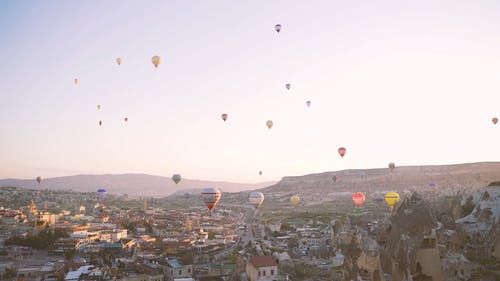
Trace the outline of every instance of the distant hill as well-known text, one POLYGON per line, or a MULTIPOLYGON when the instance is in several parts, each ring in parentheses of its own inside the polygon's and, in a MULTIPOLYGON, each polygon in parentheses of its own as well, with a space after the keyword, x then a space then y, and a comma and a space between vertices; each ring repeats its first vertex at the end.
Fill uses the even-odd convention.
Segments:
POLYGON ((159 197, 164 197, 176 192, 182 193, 210 186, 219 188, 222 192, 234 192, 257 189, 274 184, 274 182, 268 182, 249 184, 184 179, 177 185, 174 184, 170 177, 166 177, 143 174, 122 174, 116 175, 107 174, 103 175, 78 175, 43 179, 40 185, 33 179, 26 180, 20 179, 4 179, 0 180, 0 188, 8 186, 32 189, 69 190, 84 192, 93 192, 102 187, 106 189, 109 194, 127 194, 132 197, 146 196, 159 197))
POLYGON ((391 172, 389 168, 369 169, 354 169, 297 176, 284 177, 280 181, 273 185, 260 190, 265 193, 313 194, 320 194, 326 192, 351 192, 355 191, 372 192, 393 190, 396 191, 427 188, 430 183, 437 183, 437 188, 446 187, 483 187, 494 181, 500 181, 500 162, 481 162, 477 163, 471 163, 448 165, 406 166, 397 167, 391 172), (337 177, 334 183, 334 177, 337 177))

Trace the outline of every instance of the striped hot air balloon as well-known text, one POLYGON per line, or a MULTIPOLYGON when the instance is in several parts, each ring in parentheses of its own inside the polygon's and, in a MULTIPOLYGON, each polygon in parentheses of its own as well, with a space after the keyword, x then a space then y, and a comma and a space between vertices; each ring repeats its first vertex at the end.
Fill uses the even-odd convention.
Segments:
POLYGON ((221 192, 217 188, 209 187, 202 190, 201 197, 204 203, 210 211, 212 211, 220 200, 221 196, 221 192))

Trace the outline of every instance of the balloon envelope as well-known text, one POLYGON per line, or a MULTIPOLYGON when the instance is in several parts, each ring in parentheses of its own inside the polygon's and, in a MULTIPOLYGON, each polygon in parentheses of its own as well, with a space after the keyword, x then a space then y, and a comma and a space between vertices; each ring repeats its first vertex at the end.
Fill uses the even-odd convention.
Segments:
POLYGON ((97 110, 100 110, 101 109, 101 105, 97 105, 97 110))
POLYGON ((400 199, 399 194, 395 192, 390 192, 385 195, 385 200, 386 202, 389 206, 392 209, 395 205, 400 199))
POLYGON ((99 199, 100 199, 104 198, 106 194, 106 190, 102 188, 99 188, 97 191, 99 199))
POLYGON ((498 120, 498 119, 499 118, 496 117, 492 118, 492 122, 495 124, 497 124, 498 120))
POLYGON ((159 65, 160 64, 161 60, 159 56, 153 56, 151 60, 153 64, 157 69, 159 65))
POLYGON ((259 171, 259 175, 262 175, 262 171, 259 171))
POLYGON ((36 176, 36 181, 39 183, 41 183, 42 179, 39 175, 37 178, 36 176))
POLYGON ((393 171, 395 167, 395 163, 391 162, 388 164, 388 166, 392 173, 392 171, 393 171))
POLYGON ((346 148, 344 147, 340 147, 339 149, 338 147, 338 152, 341 157, 345 157, 344 156, 346 152, 346 148))
POLYGON ((100 121, 98 122, 99 126, 102 126, 102 121, 100 121))
POLYGON ((256 208, 260 207, 264 200, 264 196, 262 192, 260 192, 254 191, 249 194, 249 203, 255 207, 256 208))
POLYGON ((174 174, 172 177, 172 179, 176 185, 177 184, 181 181, 181 175, 179 174, 174 174))
POLYGON ((266 126, 270 129, 271 129, 273 125, 273 121, 272 120, 268 120, 266 123, 266 126))
POLYGON ((79 83, 79 79, 75 78, 74 81, 74 83, 75 85, 79 83))
POLYGON ((219 201, 221 197, 221 193, 218 189, 210 187, 203 189, 203 190, 201 194, 202 199, 205 204, 209 210, 212 210, 216 206, 219 201))
POLYGON ((289 90, 291 88, 291 84, 287 84, 285 85, 287 90, 289 90))
POLYGON ((364 193, 360 192, 355 192, 357 193, 353 194, 352 199, 357 207, 361 207, 365 201, 365 197, 364 193))
POLYGON ((127 116, 126 118, 125 116, 124 121, 127 122, 128 120, 127 116))
POLYGON ((189 199, 191 197, 192 193, 190 192, 186 192, 184 195, 186 199, 189 199))
POLYGON ((311 104, 311 101, 307 101, 306 104, 309 108, 311 104))
POLYGON ((225 121, 227 120, 228 115, 225 113, 221 115, 222 120, 225 121))
POLYGON ((116 61, 116 62, 119 66, 120 64, 121 66, 122 60, 121 58, 117 58, 116 61))
POLYGON ((294 196, 291 196, 290 201, 293 206, 297 206, 300 202, 300 197, 296 195, 292 195, 294 196))
POLYGON ((337 181, 338 177, 334 175, 332 178, 333 182, 335 183, 337 181))
POLYGON ((275 27, 276 32, 278 32, 279 33, 282 27, 281 24, 276 24, 275 27))

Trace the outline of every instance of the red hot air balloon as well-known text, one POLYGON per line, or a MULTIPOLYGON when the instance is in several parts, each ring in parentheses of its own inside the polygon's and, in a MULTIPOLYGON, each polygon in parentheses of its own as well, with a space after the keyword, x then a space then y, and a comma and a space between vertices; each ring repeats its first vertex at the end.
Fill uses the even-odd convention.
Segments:
POLYGON ((102 126, 102 121, 100 120, 98 124, 100 125, 98 126, 102 126))
POLYGON ((352 199, 357 207, 361 207, 365 201, 365 195, 361 192, 355 192, 357 193, 353 194, 352 199))
POLYGON ((346 148, 344 147, 340 147, 338 150, 339 155, 342 157, 344 157, 344 156, 346 152, 346 148))
POLYGON ((203 190, 201 194, 202 199, 205 204, 210 211, 211 212, 213 208, 215 208, 221 197, 221 193, 218 189, 210 187, 203 189, 203 190))
POLYGON ((499 119, 497 117, 493 117, 495 118, 492 118, 492 122, 496 125, 499 119))
POLYGON ((228 115, 225 113, 221 115, 222 120, 225 121, 227 120, 228 115))
POLYGON ((126 123, 128 121, 128 117, 125 117, 124 120, 126 123))

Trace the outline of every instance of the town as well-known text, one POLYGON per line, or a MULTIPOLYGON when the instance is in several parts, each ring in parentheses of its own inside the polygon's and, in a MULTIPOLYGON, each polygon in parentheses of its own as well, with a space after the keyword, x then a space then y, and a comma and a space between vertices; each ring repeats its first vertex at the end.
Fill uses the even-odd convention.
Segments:
POLYGON ((223 193, 221 202, 210 212, 195 193, 175 194, 166 198, 129 198, 125 195, 82 193, 69 191, 33 190, 10 187, 0 188, 0 277, 4 280, 50 281, 103 280, 150 281, 235 280, 264 281, 278 280, 410 280, 498 280, 500 251, 500 192, 499 183, 493 183, 489 186, 467 193, 450 190, 405 192, 392 211, 375 193, 369 194, 363 207, 356 207, 346 192, 331 194, 300 194, 300 203, 290 202, 290 194, 282 192, 267 192, 263 204, 250 204, 247 192, 223 193))

